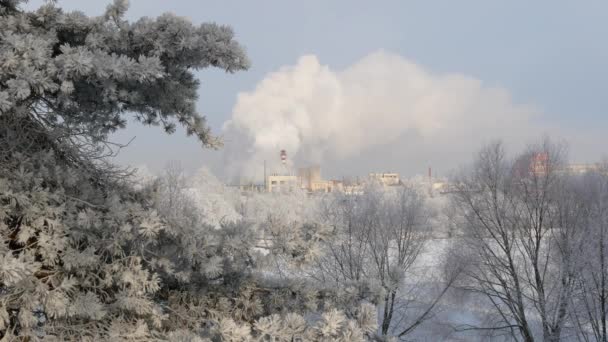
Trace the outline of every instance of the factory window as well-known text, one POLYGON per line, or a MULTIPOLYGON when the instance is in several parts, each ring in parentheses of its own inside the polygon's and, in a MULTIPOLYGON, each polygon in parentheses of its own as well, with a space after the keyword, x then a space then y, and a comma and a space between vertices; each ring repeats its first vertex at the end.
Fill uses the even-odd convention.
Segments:
POLYGON ((277 181, 271 181, 272 186, 273 185, 276 185, 277 183, 277 181))

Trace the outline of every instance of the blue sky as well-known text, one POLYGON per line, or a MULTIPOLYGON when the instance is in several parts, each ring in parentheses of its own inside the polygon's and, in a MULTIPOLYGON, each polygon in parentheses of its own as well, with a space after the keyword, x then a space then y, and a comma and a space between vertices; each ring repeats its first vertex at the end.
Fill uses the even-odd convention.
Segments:
MULTIPOLYGON (((314 54, 324 64, 338 70, 345 68, 368 54, 381 49, 400 55, 434 73, 459 73, 481 80, 484 86, 504 88, 510 93, 513 103, 534 106, 542 114, 537 125, 541 129, 546 124, 568 128, 572 160, 584 162, 599 159, 608 140, 602 133, 608 126, 608 99, 605 83, 608 78, 608 20, 608 1, 433 1, 320 1, 269 1, 131 0, 128 17, 155 16, 167 11, 190 18, 195 23, 211 21, 232 26, 239 42, 245 46, 252 63, 251 70, 234 74, 211 70, 200 72, 202 86, 200 91, 199 110, 206 114, 213 129, 219 133, 224 122, 229 119, 238 93, 252 90, 268 73, 287 65, 294 65, 301 55, 314 54)), ((185 167, 192 169, 207 164, 216 172, 220 171, 221 152, 200 151, 196 140, 184 137, 181 131, 169 137, 162 136, 160 129, 131 126, 116 137, 124 140, 137 135, 131 147, 118 157, 119 163, 146 164, 157 170, 169 159, 181 160, 185 167)), ((102 14, 107 3, 100 1, 59 0, 58 5, 66 9, 79 9, 90 15, 102 14)), ((425 172, 425 166, 401 169, 405 173, 425 172)), ((29 9, 40 5, 40 0, 28 2, 29 9)))

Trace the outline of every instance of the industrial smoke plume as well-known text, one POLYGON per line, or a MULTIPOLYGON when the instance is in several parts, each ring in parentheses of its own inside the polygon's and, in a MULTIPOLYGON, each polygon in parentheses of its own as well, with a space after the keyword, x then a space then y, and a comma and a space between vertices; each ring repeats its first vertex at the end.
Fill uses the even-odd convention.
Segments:
MULTIPOLYGON (((382 146, 403 151, 403 155, 409 155, 410 163, 423 154, 445 159, 466 152, 464 157, 485 140, 496 138, 510 138, 514 141, 529 137, 531 120, 536 113, 532 108, 513 104, 508 93, 500 88, 483 86, 480 80, 461 74, 434 74, 398 55, 382 51, 368 55, 345 70, 335 71, 324 65, 313 55, 301 56, 296 65, 283 68, 266 76, 253 91, 239 94, 231 119, 223 125, 226 142, 226 170, 233 179, 261 180, 264 160, 268 161, 270 170, 280 167, 279 151, 285 149, 296 164, 324 163, 330 158, 337 162, 351 158, 364 158, 378 153, 377 148, 382 146), (514 131, 516 136, 504 137, 501 132, 514 131)), ((432 161, 422 160, 422 165, 432 161)))

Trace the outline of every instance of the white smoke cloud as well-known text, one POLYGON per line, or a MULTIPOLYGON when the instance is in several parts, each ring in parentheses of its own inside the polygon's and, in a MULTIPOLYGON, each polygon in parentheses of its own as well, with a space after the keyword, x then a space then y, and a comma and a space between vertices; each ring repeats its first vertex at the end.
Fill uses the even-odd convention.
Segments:
POLYGON ((458 158, 466 158, 485 141, 498 138, 505 138, 516 142, 536 134, 531 124, 536 113, 532 107, 513 104, 506 89, 484 86, 481 81, 469 76, 455 73, 436 74, 398 55, 381 51, 369 55, 344 70, 335 71, 324 65, 313 55, 302 56, 296 64, 269 74, 250 92, 240 93, 231 118, 224 126, 226 165, 229 176, 261 180, 263 160, 268 160, 272 167, 279 159, 279 151, 284 148, 296 164, 318 163, 351 165, 370 160, 368 167, 388 167, 404 169, 406 164, 418 163, 417 169, 424 170, 429 163, 452 163, 458 158), (380 162, 383 153, 387 163, 380 162))

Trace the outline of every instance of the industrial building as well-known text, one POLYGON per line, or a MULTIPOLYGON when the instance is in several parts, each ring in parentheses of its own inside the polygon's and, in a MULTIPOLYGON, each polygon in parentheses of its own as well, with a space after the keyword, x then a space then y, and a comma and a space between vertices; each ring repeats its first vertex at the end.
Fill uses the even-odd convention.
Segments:
POLYGON ((317 166, 313 166, 304 168, 299 168, 297 173, 300 181, 301 188, 312 189, 315 184, 322 181, 321 177, 320 166, 316 165, 317 166))
POLYGON ((296 176, 288 173, 274 173, 266 176, 265 183, 265 188, 266 192, 287 192, 299 189, 312 193, 323 192, 330 192, 342 189, 342 184, 340 181, 332 180, 323 180, 321 177, 320 166, 311 166, 313 167, 299 168, 296 176))
POLYGON ((244 193, 259 192, 263 192, 267 191, 264 185, 255 184, 253 183, 248 183, 250 184, 230 185, 233 187, 237 187, 240 191, 244 193))
POLYGON ((299 189, 306 191, 310 193, 335 191, 341 189, 341 182, 333 180, 323 180, 321 176, 321 170, 319 165, 315 165, 308 167, 303 167, 298 169, 296 175, 288 165, 287 160, 287 151, 281 150, 279 155, 282 165, 282 172, 274 172, 267 175, 266 162, 264 164, 264 188, 266 192, 290 192, 299 189))
MULTIPOLYGON (((349 194, 357 194, 362 192, 366 183, 372 181, 388 187, 404 185, 399 173, 391 172, 370 172, 366 180, 326 180, 321 177, 321 168, 318 164, 307 167, 301 167, 295 172, 287 161, 287 154, 285 150, 281 150, 279 156, 283 166, 281 172, 266 173, 266 161, 264 165, 264 184, 255 184, 237 185, 242 192, 266 192, 270 193, 283 192, 290 192, 298 190, 305 191, 310 194, 317 193, 327 193, 337 191, 349 194)), ((536 153, 527 163, 523 163, 519 168, 522 175, 527 173, 541 175, 547 172, 549 158, 546 153, 536 153)), ((435 193, 446 194, 454 191, 453 186, 444 180, 432 178, 431 168, 429 166, 428 174, 428 191, 431 196, 435 193)), ((570 164, 556 171, 577 174, 601 170, 600 164, 570 164)))
POLYGON ((386 186, 390 186, 399 185, 401 182, 400 177, 398 173, 369 173, 369 178, 373 180, 379 181, 382 184, 386 186))
MULTIPOLYGON (((534 154, 530 163, 529 169, 531 174, 538 175, 542 175, 546 174, 549 168, 549 155, 545 152, 534 154)), ((590 164, 577 163, 573 164, 568 164, 556 170, 558 172, 563 173, 563 172, 571 174, 583 174, 589 172, 597 172, 601 170, 601 169, 599 164, 590 164)))
POLYGON ((601 171, 601 168, 599 164, 570 164, 566 166, 567 173, 568 172, 574 174, 583 174, 589 172, 596 172, 601 171))
MULTIPOLYGON (((264 168, 264 188, 266 192, 290 192, 297 189, 305 191, 309 193, 327 193, 337 191, 354 194, 360 192, 363 186, 363 182, 347 182, 336 180, 324 180, 321 175, 321 168, 318 164, 307 167, 299 167, 295 175, 287 163, 287 154, 285 150, 281 150, 279 155, 283 168, 283 172, 274 172, 270 174, 266 174, 266 162, 264 168)), ((398 173, 370 173, 368 179, 377 181, 386 186, 394 186, 402 184, 400 177, 398 173)))
POLYGON ((321 171, 320 166, 316 165, 311 167, 301 168, 298 169, 298 177, 300 184, 300 188, 309 192, 330 192, 340 190, 342 185, 342 182, 335 180, 323 180, 321 177, 321 171))
POLYGON ((299 182, 298 177, 293 175, 277 174, 271 174, 266 177, 265 186, 266 192, 290 192, 296 190, 299 186, 299 182))
MULTIPOLYGON (((282 167, 278 168, 275 163, 275 169, 281 169, 281 171, 267 174, 266 163, 264 161, 264 184, 235 185, 243 192, 266 192, 273 193, 280 192, 305 191, 310 194, 317 193, 327 193, 337 191, 349 194, 357 194, 362 192, 367 182, 372 181, 388 187, 404 185, 404 182, 409 184, 409 180, 402 180, 399 173, 391 172, 377 172, 369 173, 367 178, 361 181, 357 178, 356 180, 324 180, 321 175, 321 167, 317 165, 298 168, 295 173, 291 165, 287 163, 287 154, 286 150, 281 150, 279 155, 282 167)), ((549 158, 547 153, 537 153, 532 156, 531 160, 523 161, 518 168, 522 175, 529 174, 541 175, 547 173, 549 158)), ((429 166, 427 188, 431 197, 434 193, 441 194, 451 193, 456 189, 445 180, 433 178, 430 167, 429 166)), ((600 171, 604 170, 597 164, 570 164, 555 171, 576 174, 583 174, 587 172, 600 171)))

